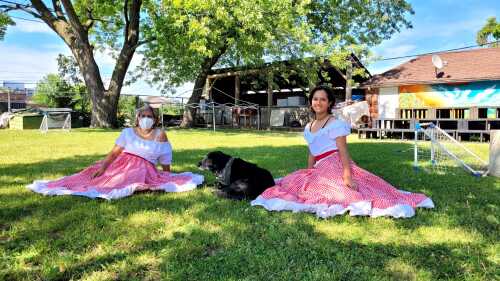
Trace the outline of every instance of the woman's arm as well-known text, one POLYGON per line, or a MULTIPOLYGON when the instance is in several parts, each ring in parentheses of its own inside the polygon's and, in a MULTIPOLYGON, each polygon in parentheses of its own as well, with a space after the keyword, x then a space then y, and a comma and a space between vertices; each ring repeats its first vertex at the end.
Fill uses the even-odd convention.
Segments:
POLYGON ((308 151, 308 156, 307 167, 308 169, 312 169, 314 167, 315 161, 314 156, 310 153, 312 152, 308 151))
POLYGON ((101 166, 92 176, 93 178, 98 177, 103 174, 109 165, 122 153, 123 149, 124 148, 118 145, 115 145, 112 150, 111 150, 103 161, 102 160, 101 166))
POLYGON ((351 170, 350 165, 350 157, 348 152, 346 140, 346 136, 340 136, 336 138, 336 143, 338 150, 339 155, 342 163, 343 171, 343 180, 345 185, 350 188, 357 190, 357 187, 353 181, 352 178, 351 170))
MULTIPOLYGON (((158 140, 161 142, 168 142, 168 139, 166 134, 164 130, 163 129, 159 136, 158 140)), ((170 172, 171 168, 171 165, 169 164, 161 164, 163 171, 170 172)))

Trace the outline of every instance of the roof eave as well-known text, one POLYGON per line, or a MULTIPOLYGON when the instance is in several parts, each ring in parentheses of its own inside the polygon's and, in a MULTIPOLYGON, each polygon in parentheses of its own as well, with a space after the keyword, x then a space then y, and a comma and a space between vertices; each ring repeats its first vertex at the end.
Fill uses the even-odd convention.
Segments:
POLYGON ((394 83, 388 82, 381 83, 365 84, 358 87, 362 89, 375 88, 379 88, 399 86, 413 85, 432 84, 460 83, 473 82, 489 81, 493 81, 500 80, 500 76, 495 77, 471 78, 453 79, 431 80, 409 80, 398 82, 392 82, 394 83))

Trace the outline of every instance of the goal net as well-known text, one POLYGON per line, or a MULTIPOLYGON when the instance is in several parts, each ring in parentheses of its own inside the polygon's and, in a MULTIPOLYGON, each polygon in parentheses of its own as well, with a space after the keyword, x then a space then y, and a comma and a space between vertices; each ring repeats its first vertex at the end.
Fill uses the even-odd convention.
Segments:
POLYGON ((71 129, 71 113, 67 112, 63 113, 59 112, 57 113, 46 113, 43 118, 40 126, 40 130, 42 133, 46 133, 51 129, 61 129, 64 131, 70 131, 71 129))
POLYGON ((415 130, 414 157, 414 168, 417 170, 421 169, 430 172, 434 172, 440 174, 458 173, 464 170, 476 176, 481 176, 486 175, 488 167, 488 163, 479 157, 463 144, 457 141, 445 131, 432 123, 417 123, 415 130))

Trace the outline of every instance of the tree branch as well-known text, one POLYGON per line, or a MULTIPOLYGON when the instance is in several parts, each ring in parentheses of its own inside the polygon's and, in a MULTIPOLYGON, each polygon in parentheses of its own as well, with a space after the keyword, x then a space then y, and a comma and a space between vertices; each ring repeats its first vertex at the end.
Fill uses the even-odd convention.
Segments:
MULTIPOLYGON (((63 6, 67 16, 69 24, 72 26, 75 31, 79 34, 81 38, 79 39, 86 41, 87 41, 87 36, 88 32, 82 24, 70 0, 60 0, 63 6)), ((35 1, 39 1, 41 0, 37 0, 35 1)), ((36 0, 31 0, 34 1, 36 0)))
POLYGON ((20 10, 29 14, 37 18, 41 18, 40 14, 36 13, 33 9, 35 8, 33 6, 29 5, 14 4, 10 5, 4 4, 5 5, 0 5, 0 9, 2 9, 2 12, 6 13, 10 11, 19 10, 20 10))
POLYGON ((55 31, 56 31, 55 23, 57 20, 51 12, 44 3, 40 0, 31 0, 31 2, 33 6, 37 11, 40 15, 39 18, 41 19, 55 31))
POLYGON ((126 20, 124 35, 125 34, 124 42, 119 55, 114 69, 112 75, 110 85, 108 90, 112 92, 121 89, 125 75, 136 48, 139 46, 140 11, 142 3, 142 0, 130 0, 132 1, 129 8, 128 0, 125 0, 124 12, 126 20))
POLYGON ((86 9, 88 20, 83 24, 85 28, 87 31, 91 29, 95 22, 95 19, 92 14, 92 9, 89 7, 86 8, 86 9))
POLYGON ((136 49, 142 45, 158 40, 157 39, 156 37, 151 37, 151 38, 146 40, 142 40, 138 41, 138 43, 132 48, 136 49))
POLYGON ((59 0, 52 0, 52 4, 54 8, 54 10, 58 19, 66 20, 65 19, 64 13, 63 11, 59 0))
POLYGON ((128 0, 125 0, 123 10, 125 22, 124 35, 125 38, 128 38, 128 33, 130 22, 128 12, 128 0))

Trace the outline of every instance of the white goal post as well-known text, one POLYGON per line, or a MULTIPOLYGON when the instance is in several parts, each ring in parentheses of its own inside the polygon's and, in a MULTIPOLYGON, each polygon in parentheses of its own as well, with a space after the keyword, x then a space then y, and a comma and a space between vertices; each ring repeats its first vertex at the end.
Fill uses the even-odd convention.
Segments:
POLYGON ((46 112, 43 117, 40 127, 41 134, 42 133, 46 133, 51 129, 61 129, 64 131, 69 132, 71 129, 71 112, 46 112))
POLYGON ((434 171, 440 173, 447 173, 451 172, 453 167, 461 167, 470 173, 475 176, 485 176, 488 171, 488 163, 482 159, 463 144, 459 142, 445 131, 437 126, 433 123, 417 123, 415 126, 414 153, 414 168, 417 170, 421 169, 434 171))

